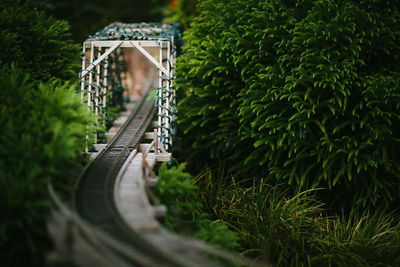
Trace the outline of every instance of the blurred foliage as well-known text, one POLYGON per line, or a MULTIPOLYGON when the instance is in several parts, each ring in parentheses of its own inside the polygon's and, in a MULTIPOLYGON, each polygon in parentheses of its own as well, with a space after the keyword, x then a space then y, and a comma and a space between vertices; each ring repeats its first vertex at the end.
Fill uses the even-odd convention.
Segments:
POLYGON ((202 240, 217 247, 228 249, 232 249, 237 246, 236 237, 234 233, 228 229, 227 225, 221 221, 211 221, 208 214, 204 212, 202 204, 196 199, 200 192, 198 187, 193 184, 193 177, 184 171, 186 164, 182 164, 177 167, 167 168, 167 164, 165 163, 160 166, 158 175, 159 179, 154 189, 154 193, 159 199, 162 204, 166 205, 168 212, 166 216, 163 220, 163 224, 168 228, 187 235, 193 235, 202 240))
POLYGON ((58 189, 65 188, 73 175, 71 171, 82 161, 81 154, 86 144, 86 134, 97 130, 87 125, 94 125, 95 120, 93 115, 87 111, 87 107, 81 105, 80 96, 76 94, 77 88, 68 82, 77 78, 80 45, 74 45, 68 32, 69 26, 66 21, 60 21, 37 9, 25 1, 11 0, 0 1, 0 33, 2 37, 0 41, 0 89, 2 93, 0 100, 0 181, 0 263, 5 266, 45 266, 44 254, 50 246, 45 223, 50 206, 47 191, 47 183, 51 181, 58 189))
POLYGON ((167 10, 165 12, 165 20, 170 21, 179 21, 182 25, 184 30, 188 29, 190 25, 195 19, 198 15, 198 11, 197 7, 199 0, 172 0, 169 5, 167 10))
POLYGON ((229 167, 238 179, 244 172, 247 176, 264 177, 272 184, 285 183, 297 192, 310 188, 323 187, 329 191, 321 191, 330 205, 336 201, 349 207, 359 207, 385 200, 399 202, 400 186, 400 42, 400 2, 391 0, 351 0, 341 1, 319 0, 285 1, 279 0, 266 1, 246 0, 206 0, 199 3, 200 14, 187 32, 183 56, 179 58, 177 63, 180 122, 185 137, 182 146, 190 163, 198 164, 202 158, 210 164, 219 163, 229 167))
POLYGON ((196 184, 200 189, 201 193, 197 196, 196 200, 202 203, 204 212, 208 212, 213 220, 222 220, 235 232, 239 239, 239 249, 243 254, 257 259, 261 265, 271 263, 275 266, 398 266, 400 262, 400 227, 399 216, 389 212, 382 207, 373 212, 365 211, 348 215, 327 216, 323 205, 315 197, 315 190, 306 191, 293 195, 281 190, 285 186, 272 186, 260 179, 251 179, 247 181, 237 182, 225 175, 214 176, 210 170, 206 170, 196 177, 196 184))
POLYGON ((79 56, 80 46, 73 44, 68 31, 69 27, 68 23, 64 21, 59 21, 43 12, 39 11, 20 1, 12 0, 5 0, 0 3, 0 64, 3 65, 8 64, 13 61, 21 68, 30 73, 31 80, 41 80, 46 81, 52 78, 58 78, 68 80, 77 77, 76 70, 79 66, 79 56))
POLYGON ((57 19, 61 19, 69 21, 74 42, 81 43, 91 35, 102 29, 111 23, 117 21, 129 23, 140 22, 157 22, 162 20, 162 14, 167 7, 168 0, 149 0, 145 1, 137 0, 116 0, 112 1, 100 0, 31 0, 32 4, 54 15, 57 19))
POLYGON ((39 83, 30 80, 23 70, 12 65, 12 67, 2 67, 0 73, 0 89, 2 93, 0 100, 0 165, 0 208, 1 212, 0 239, 0 262, 6 266, 43 266, 43 250, 49 246, 47 238, 45 223, 46 215, 50 206, 47 193, 47 183, 51 181, 56 185, 65 184, 72 177, 71 170, 79 161, 80 153, 84 150, 86 131, 93 132, 91 128, 86 126, 94 123, 93 115, 83 106, 75 88, 68 83, 54 80, 46 83, 39 83))

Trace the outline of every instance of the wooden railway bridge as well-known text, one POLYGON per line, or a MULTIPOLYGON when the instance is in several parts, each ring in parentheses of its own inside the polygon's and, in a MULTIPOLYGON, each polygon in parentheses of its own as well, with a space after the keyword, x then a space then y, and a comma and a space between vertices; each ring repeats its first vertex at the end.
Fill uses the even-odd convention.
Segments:
POLYGON ((125 94, 123 89, 127 73, 124 54, 124 49, 134 49, 156 67, 158 75, 149 75, 143 89, 143 97, 133 102, 124 122, 117 133, 109 138, 106 144, 96 144, 98 151, 93 154, 93 159, 82 171, 76 182, 76 190, 71 207, 63 204, 50 186, 49 191, 54 201, 55 207, 49 227, 56 248, 48 258, 53 261, 66 261, 82 266, 216 266, 215 262, 210 260, 210 256, 248 266, 255 264, 238 256, 210 247, 199 241, 186 239, 165 230, 158 222, 156 218, 163 215, 166 211, 165 207, 154 199, 149 189, 158 179, 152 170, 156 162, 171 160, 170 151, 176 130, 175 125, 176 113, 175 90, 173 84, 175 77, 175 62, 180 34, 178 24, 161 24, 149 23, 133 24, 113 23, 84 42, 82 54, 82 64, 80 93, 83 101, 97 116, 99 124, 106 124, 109 105, 122 105, 125 94), (155 97, 148 97, 150 88, 157 87, 155 97))

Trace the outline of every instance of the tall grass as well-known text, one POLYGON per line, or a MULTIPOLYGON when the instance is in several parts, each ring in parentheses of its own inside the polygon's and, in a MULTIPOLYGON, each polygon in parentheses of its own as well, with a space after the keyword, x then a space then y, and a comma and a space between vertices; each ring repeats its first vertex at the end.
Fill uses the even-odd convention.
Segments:
POLYGON ((315 191, 310 190, 294 195, 281 190, 279 186, 272 186, 261 180, 252 179, 242 182, 237 182, 231 177, 227 177, 222 174, 215 176, 208 169, 196 177, 196 183, 201 189, 201 194, 198 198, 211 215, 212 219, 224 221, 239 237, 239 250, 244 254, 260 260, 266 260, 280 266, 398 266, 400 258, 400 230, 399 217, 383 208, 379 208, 372 212, 367 210, 361 213, 328 215, 322 203, 315 198, 315 191))
POLYGON ((326 230, 327 235, 321 238, 316 240, 318 244, 316 254, 312 262, 322 265, 337 266, 400 266, 400 233, 399 216, 391 212, 387 212, 384 207, 373 212, 366 210, 364 212, 347 216, 343 214, 330 221, 326 230))

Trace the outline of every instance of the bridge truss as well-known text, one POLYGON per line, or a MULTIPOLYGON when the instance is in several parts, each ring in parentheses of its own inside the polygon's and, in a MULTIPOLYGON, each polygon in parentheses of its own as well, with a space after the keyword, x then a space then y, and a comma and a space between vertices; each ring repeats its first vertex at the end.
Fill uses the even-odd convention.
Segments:
POLYGON ((176 130, 175 122, 177 110, 176 106, 174 82, 176 74, 174 69, 177 53, 177 44, 180 38, 179 24, 173 23, 144 23, 130 24, 115 22, 90 37, 83 43, 82 60, 82 70, 80 74, 80 89, 81 97, 87 104, 88 108, 98 115, 99 123, 104 123, 108 115, 107 110, 107 105, 123 105, 124 78, 126 71, 123 54, 124 48, 135 48, 158 69, 158 85, 155 104, 158 108, 157 117, 157 134, 159 140, 168 151, 171 147, 176 130), (149 48, 157 49, 158 53, 149 52, 149 48))

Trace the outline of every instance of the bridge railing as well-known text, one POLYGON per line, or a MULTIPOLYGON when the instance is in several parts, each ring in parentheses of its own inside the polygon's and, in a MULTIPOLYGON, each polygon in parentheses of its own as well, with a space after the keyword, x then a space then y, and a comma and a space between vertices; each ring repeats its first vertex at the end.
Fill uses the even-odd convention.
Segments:
POLYGON ((177 44, 180 38, 179 25, 175 23, 149 23, 129 24, 115 22, 88 38, 83 44, 82 56, 82 70, 80 74, 80 92, 82 100, 87 104, 88 108, 98 115, 98 124, 104 124, 108 115, 107 106, 122 106, 127 72, 124 55, 124 48, 135 48, 158 69, 158 87, 156 93, 155 104, 158 108, 157 117, 157 131, 159 140, 167 150, 170 150, 176 131, 176 117, 177 113, 174 82, 176 76, 175 69, 175 64, 177 53, 177 44), (148 48, 157 49, 158 53, 151 52, 148 48))

